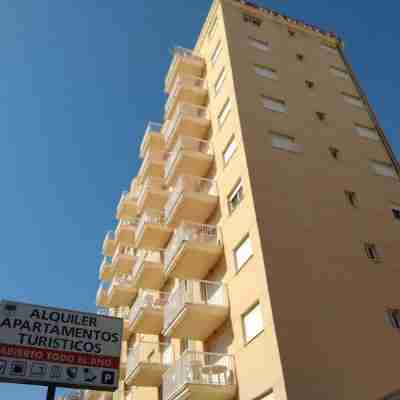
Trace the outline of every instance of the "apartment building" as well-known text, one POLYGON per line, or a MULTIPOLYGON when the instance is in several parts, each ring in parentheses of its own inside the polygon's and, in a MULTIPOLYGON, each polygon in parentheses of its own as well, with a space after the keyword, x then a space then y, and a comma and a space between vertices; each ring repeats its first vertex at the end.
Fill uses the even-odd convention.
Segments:
POLYGON ((86 400, 159 400, 277 400, 400 399, 400 383, 396 361, 399 354, 400 300, 397 290, 400 252, 400 205, 399 164, 344 53, 342 40, 333 33, 241 0, 215 0, 193 51, 177 47, 165 81, 167 99, 162 123, 149 123, 140 149, 141 167, 117 206, 118 227, 106 236, 103 246, 104 260, 100 268, 101 284, 96 297, 98 306, 125 320, 125 341, 121 365, 120 390, 114 394, 86 391, 86 400))

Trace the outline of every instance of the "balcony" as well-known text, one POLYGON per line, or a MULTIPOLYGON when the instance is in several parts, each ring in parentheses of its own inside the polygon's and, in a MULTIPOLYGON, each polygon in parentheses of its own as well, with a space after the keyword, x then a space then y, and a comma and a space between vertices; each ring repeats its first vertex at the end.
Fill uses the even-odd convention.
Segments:
POLYGON ((189 222, 182 222, 180 226, 175 230, 174 234, 165 250, 164 259, 164 271, 167 276, 184 279, 203 279, 217 262, 221 256, 223 251, 223 247, 220 240, 217 227, 212 225, 196 224, 189 222))
POLYGON ((148 177, 160 178, 164 178, 164 165, 168 155, 167 153, 160 151, 150 151, 148 150, 144 158, 141 166, 138 173, 137 178, 139 184, 143 184, 148 177))
POLYGON ((168 94, 172 90, 175 79, 178 74, 187 74, 197 76, 202 76, 203 72, 205 68, 205 60, 201 57, 194 54, 192 50, 187 49, 180 47, 176 47, 174 50, 174 56, 170 67, 166 77, 165 84, 165 90, 168 94))
POLYGON ((112 281, 108 291, 108 298, 110 307, 116 307, 129 306, 136 297, 137 291, 132 284, 132 280, 131 275, 125 274, 127 275, 115 276, 112 281))
POLYGON ((108 256, 105 256, 101 264, 99 272, 99 276, 100 280, 107 282, 111 280, 113 276, 114 273, 112 265, 112 258, 108 256))
POLYGON ((171 344, 167 343, 151 342, 141 340, 132 348, 128 356, 127 377, 124 382, 128 385, 147 387, 157 387, 161 385, 162 381, 162 376, 171 364, 175 361, 173 348, 171 344))
POLYGON ((207 174, 211 167, 214 159, 211 146, 210 146, 208 141, 201 140, 186 136, 178 139, 165 164, 165 177, 167 185, 174 185, 179 175, 187 175, 203 177, 207 174))
POLYGON ((135 233, 136 229, 139 219, 140 218, 136 217, 132 221, 128 220, 120 220, 120 221, 116 229, 115 235, 116 239, 117 242, 126 246, 133 245, 135 240, 135 233))
POLYGON ((165 122, 162 131, 166 145, 167 150, 171 149, 175 144, 178 138, 187 136, 202 139, 206 137, 211 124, 210 121, 207 110, 205 107, 195 105, 187 103, 179 102, 177 105, 175 110, 170 119, 165 122))
POLYGON ((114 253, 117 245, 117 243, 114 232, 113 231, 109 231, 106 235, 104 240, 103 243, 102 251, 104 256, 113 256, 114 253))
POLYGON ((172 90, 166 103, 165 108, 165 120, 169 120, 174 113, 179 102, 189 103, 202 106, 206 101, 208 92, 207 83, 205 80, 192 75, 179 74, 176 79, 172 90))
POLYGON ((112 259, 112 270, 115 275, 120 275, 127 274, 131 272, 136 261, 135 250, 133 247, 129 247, 119 244, 112 259))
POLYGON ((119 220, 132 220, 136 217, 138 212, 137 208, 136 199, 136 194, 126 191, 125 190, 122 194, 119 202, 117 208, 116 218, 119 220))
POLYGON ((162 124, 155 123, 153 122, 149 122, 144 136, 140 148, 140 158, 144 158, 148 150, 155 151, 159 151, 163 152, 165 149, 165 144, 163 136, 161 134, 162 124))
POLYGON ((168 192, 164 183, 164 180, 161 178, 148 177, 144 183, 138 197, 138 209, 142 212, 143 210, 148 208, 153 209, 157 209, 161 210, 164 206, 168 197, 168 192))
POLYGON ((218 203, 217 186, 215 181, 203 178, 186 175, 180 176, 174 189, 170 194, 164 209, 167 223, 177 224, 185 220, 203 224, 213 213, 218 203))
POLYGON ((106 308, 110 307, 108 293, 109 288, 109 284, 102 282, 99 287, 96 296, 96 306, 106 308))
POLYGON ((230 400, 235 398, 237 389, 235 368, 235 364, 233 356, 227 354, 205 353, 191 351, 187 351, 163 374, 163 400, 176 400, 180 399, 195 400, 200 400, 204 399, 213 400, 230 400))
POLYGON ((162 332, 164 316, 163 314, 165 305, 168 299, 169 293, 161 292, 150 290, 140 290, 137 299, 132 307, 129 319, 129 328, 132 333, 137 333, 158 335, 162 332))
POLYGON ((135 244, 137 248, 152 249, 159 249, 164 248, 169 239, 172 232, 172 229, 165 224, 163 212, 158 210, 146 209, 143 213, 139 222, 138 225, 135 236, 135 244))
POLYGON ((163 335, 179 338, 188 338, 196 340, 204 341, 217 329, 221 326, 228 316, 229 312, 229 303, 226 286, 219 282, 197 281, 180 281, 177 288, 172 292, 164 309, 164 320, 163 335))
POLYGON ((163 250, 140 250, 137 255, 137 259, 132 272, 133 285, 137 288, 159 290, 162 286, 164 279, 163 250))

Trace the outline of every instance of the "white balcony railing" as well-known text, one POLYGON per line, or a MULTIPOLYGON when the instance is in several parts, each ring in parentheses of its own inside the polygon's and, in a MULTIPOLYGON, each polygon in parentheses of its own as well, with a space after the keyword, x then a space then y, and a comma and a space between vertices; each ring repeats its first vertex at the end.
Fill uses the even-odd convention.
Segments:
POLYGON ((141 166, 138 173, 138 177, 142 177, 147 168, 153 163, 156 164, 163 164, 166 160, 168 157, 168 153, 167 153, 160 151, 151 151, 147 150, 141 166))
POLYGON ((172 138, 178 125, 182 118, 208 119, 208 115, 207 108, 201 106, 197 106, 189 103, 180 102, 177 107, 171 118, 172 119, 167 120, 163 127, 162 132, 166 145, 172 138))
POLYGON ((165 225, 164 212, 159 210, 150 209, 146 209, 140 218, 136 231, 136 237, 140 237, 143 233, 144 228, 148 224, 157 225, 161 225, 161 226, 165 225))
POLYGON ((169 343, 152 342, 148 341, 141 340, 135 345, 130 350, 128 355, 127 372, 127 379, 133 373, 140 363, 145 363, 158 364, 166 366, 169 366, 173 364, 175 360, 175 354, 173 350, 173 346, 169 343))
POLYGON ((108 231, 105 236, 105 237, 103 245, 104 246, 106 242, 110 241, 114 241, 115 239, 115 235, 114 231, 108 231))
POLYGON ((234 356, 233 355, 212 353, 201 353, 188 350, 163 374, 163 399, 168 400, 186 384, 221 386, 229 386, 234 387, 236 384, 234 356))
POLYGON ((170 264, 180 249, 183 244, 188 241, 194 241, 199 244, 203 243, 207 244, 209 243, 213 243, 217 244, 219 240, 218 234, 218 230, 217 226, 211 225, 201 224, 197 224, 189 222, 184 221, 175 231, 173 236, 165 250, 164 259, 164 264, 166 271, 170 264))
POLYGON ((165 292, 160 292, 152 290, 144 289, 146 290, 140 290, 137 298, 131 309, 129 317, 130 324, 137 320, 142 311, 146 309, 151 310, 162 310, 168 301, 169 293, 165 292))
POLYGON ((178 140, 166 161, 165 166, 165 177, 168 178, 172 172, 173 168, 175 165, 182 151, 188 151, 200 153, 205 154, 211 154, 211 147, 209 142, 188 136, 181 136, 178 140))
POLYGON ((112 257, 110 256, 104 256, 100 268, 99 275, 102 276, 107 268, 111 268, 112 262, 112 257))
POLYGON ((151 122, 149 122, 146 129, 140 148, 140 157, 144 157, 146 149, 150 134, 155 133, 161 133, 162 125, 162 124, 151 122))
POLYGON ((122 274, 124 275, 116 276, 114 277, 109 288, 109 296, 114 289, 122 290, 131 289, 132 287, 132 275, 130 274, 122 274))
POLYGON ((204 79, 189 75, 185 74, 179 74, 176 80, 173 88, 165 105, 165 114, 167 115, 170 111, 180 91, 184 86, 198 89, 202 90, 207 88, 207 83, 204 79))
POLYGON ((164 180, 162 178, 152 177, 151 176, 147 178, 142 186, 141 190, 138 197, 137 204, 139 209, 141 209, 143 205, 146 194, 150 191, 156 191, 160 192, 164 190, 165 190, 164 180))
POLYGON ((179 281, 178 287, 170 294, 168 301, 164 308, 164 329, 167 329, 177 317, 187 304, 197 304, 219 306, 224 307, 228 307, 229 303, 226 286, 222 282, 199 281, 185 281, 179 281))
POLYGON ((176 47, 174 50, 174 56, 165 80, 165 84, 166 88, 171 86, 175 77, 177 71, 178 63, 183 60, 191 60, 199 64, 203 64, 204 60, 202 57, 194 55, 193 51, 189 49, 186 49, 182 47, 176 47))
POLYGON ((145 262, 155 263, 159 264, 163 264, 164 251, 160 249, 161 250, 145 250, 141 249, 141 250, 137 252, 137 259, 135 263, 132 271, 132 275, 135 286, 143 271, 144 266, 145 262))
POLYGON ((104 299, 105 296, 107 296, 110 285, 109 283, 105 282, 101 282, 99 287, 97 291, 96 297, 96 301, 97 303, 101 303, 104 299))
POLYGON ((200 194, 217 195, 217 186, 216 181, 204 178, 187 175, 183 175, 179 177, 173 191, 171 192, 164 208, 166 219, 168 221, 179 200, 184 193, 196 194, 200 194))

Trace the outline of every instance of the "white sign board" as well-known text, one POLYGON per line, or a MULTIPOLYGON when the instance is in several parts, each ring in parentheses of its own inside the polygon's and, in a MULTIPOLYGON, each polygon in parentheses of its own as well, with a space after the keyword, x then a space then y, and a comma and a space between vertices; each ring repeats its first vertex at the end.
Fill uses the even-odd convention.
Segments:
POLYGON ((8 301, 1 301, 0 306, 0 381, 19 383, 53 385, 66 387, 94 389, 108 391, 113 391, 117 389, 123 325, 123 320, 106 316, 8 301))

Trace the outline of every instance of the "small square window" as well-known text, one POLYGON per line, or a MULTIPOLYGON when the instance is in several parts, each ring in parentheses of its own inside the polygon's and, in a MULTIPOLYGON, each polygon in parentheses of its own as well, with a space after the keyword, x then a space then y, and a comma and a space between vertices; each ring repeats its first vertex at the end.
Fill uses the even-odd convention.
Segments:
POLYGON ((239 180, 239 181, 235 186, 231 192, 228 197, 228 204, 229 212, 232 213, 239 205, 242 201, 244 197, 244 192, 243 185, 241 180, 239 180))
POLYGON ((278 78, 278 76, 277 71, 264 65, 256 64, 254 64, 254 69, 256 73, 258 76, 275 80, 279 79, 278 78))
POLYGON ((290 29, 288 29, 289 36, 291 37, 295 37, 296 33, 296 32, 290 29))
POLYGON ((284 100, 276 99, 263 95, 261 96, 264 107, 264 108, 277 112, 284 113, 288 111, 288 108, 284 100))
POLYGON ((299 53, 296 55, 297 60, 302 62, 304 59, 304 55, 299 53))
POLYGON ((332 157, 337 160, 339 159, 339 155, 340 155, 339 149, 338 149, 334 147, 329 147, 329 151, 332 157))
POLYGON ((242 316, 242 322, 243 326, 245 343, 247 344, 264 330, 264 325, 261 307, 260 303, 258 303, 255 305, 245 313, 242 316))
POLYGON ((325 121, 327 117, 326 113, 320 112, 316 112, 316 114, 317 118, 321 121, 325 121))
POLYGON ((239 244, 234 250, 235 261, 236 263, 236 270, 238 271, 242 269, 243 267, 252 256, 253 254, 252 246, 250 237, 248 234, 239 244))
POLYGON ((230 113, 231 109, 231 100, 229 97, 224 104, 218 116, 218 122, 219 128, 223 128, 222 127, 227 118, 230 113))
POLYGON ((269 51, 270 49, 270 47, 269 42, 261 40, 251 37, 249 37, 249 44, 253 47, 257 48, 258 50, 265 51, 269 51))
POLYGON ((380 262, 382 257, 381 256, 380 252, 375 244, 369 243, 365 243, 364 245, 366 254, 369 259, 375 262, 380 262))
POLYGON ((226 71, 225 67, 223 67, 217 78, 216 82, 214 83, 214 87, 215 95, 217 95, 220 91, 222 87, 226 77, 226 71))
POLYGON ((345 191, 345 195, 349 204, 353 207, 356 208, 358 207, 358 201, 356 193, 352 191, 345 191))
POLYGON ((388 321, 393 328, 397 330, 400 330, 400 310, 398 309, 388 309, 386 312, 386 314, 388 321))
POLYGON ((391 208, 393 216, 396 220, 400 220, 400 205, 394 204, 392 204, 391 208))
POLYGON ((299 153, 303 150, 301 145, 297 143, 296 144, 295 138, 282 134, 275 132, 271 132, 270 135, 271 135, 271 139, 272 147, 276 149, 286 150, 287 151, 299 153))
POLYGON ((232 136, 228 143, 223 151, 223 156, 224 164, 227 165, 227 164, 232 157, 235 152, 237 148, 237 146, 234 135, 232 136))
POLYGON ((314 88, 315 84, 313 81, 307 80, 305 82, 306 86, 310 89, 314 88))

